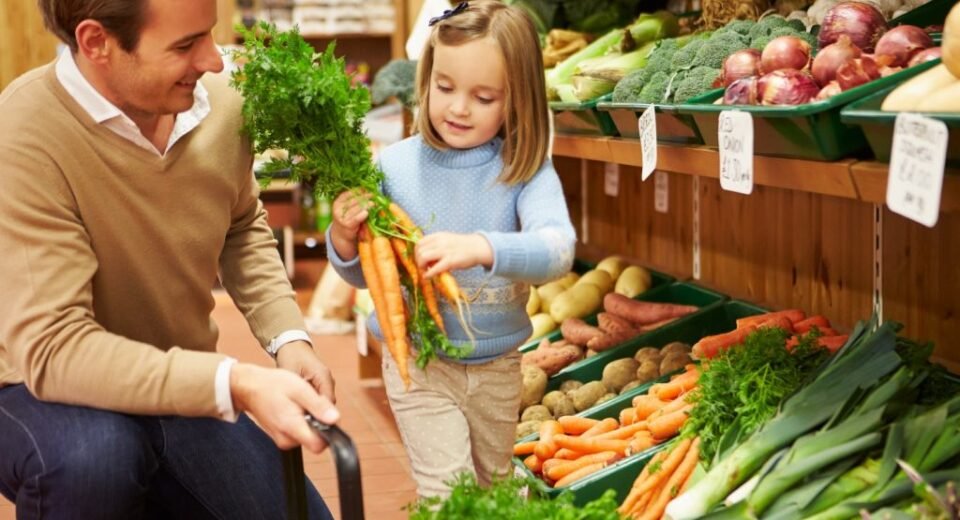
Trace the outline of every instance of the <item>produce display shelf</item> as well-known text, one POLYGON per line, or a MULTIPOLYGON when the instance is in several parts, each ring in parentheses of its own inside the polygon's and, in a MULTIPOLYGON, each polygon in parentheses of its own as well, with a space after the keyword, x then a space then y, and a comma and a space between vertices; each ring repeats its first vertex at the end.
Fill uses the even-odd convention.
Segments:
MULTIPOLYGON (((704 142, 694 121, 692 116, 680 113, 677 104, 654 104, 658 142, 698 145, 704 142)), ((599 111, 608 113, 616 126, 621 137, 639 138, 639 116, 651 105, 647 103, 627 103, 601 102, 596 105, 599 111)))

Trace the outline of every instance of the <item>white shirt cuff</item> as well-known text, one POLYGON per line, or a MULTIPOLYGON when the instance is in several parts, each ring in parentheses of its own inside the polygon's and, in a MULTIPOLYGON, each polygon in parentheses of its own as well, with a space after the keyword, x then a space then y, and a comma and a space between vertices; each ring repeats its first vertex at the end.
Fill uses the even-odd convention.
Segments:
POLYGON ((271 344, 275 345, 275 349, 274 354, 278 353, 281 347, 286 344, 295 341, 304 341, 313 346, 310 336, 306 331, 300 330, 288 330, 281 333, 272 340, 271 344))
POLYGON ((235 422, 238 418, 233 406, 230 384, 230 372, 231 368, 238 360, 228 357, 221 362, 218 366, 215 377, 215 397, 217 409, 221 420, 229 422, 235 422))

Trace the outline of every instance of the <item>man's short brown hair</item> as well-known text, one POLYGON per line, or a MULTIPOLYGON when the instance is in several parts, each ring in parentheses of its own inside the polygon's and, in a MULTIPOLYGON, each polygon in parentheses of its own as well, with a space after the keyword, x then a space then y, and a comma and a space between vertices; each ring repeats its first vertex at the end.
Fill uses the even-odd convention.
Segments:
POLYGON ((75 53, 79 50, 75 35, 76 28, 83 20, 90 19, 97 21, 112 35, 117 38, 122 48, 129 53, 138 46, 141 29, 145 22, 148 0, 38 0, 38 5, 43 16, 45 26, 62 41, 75 53))

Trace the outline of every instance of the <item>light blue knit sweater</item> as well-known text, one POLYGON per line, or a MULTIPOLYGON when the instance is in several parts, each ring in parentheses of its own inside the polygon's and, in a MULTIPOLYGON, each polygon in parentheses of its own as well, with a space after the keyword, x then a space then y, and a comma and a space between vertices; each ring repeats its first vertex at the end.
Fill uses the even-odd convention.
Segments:
MULTIPOLYGON (((383 149, 379 162, 385 177, 383 192, 407 211, 424 232, 480 233, 488 239, 494 253, 494 264, 490 270, 479 267, 453 272, 465 294, 472 298, 470 309, 476 344, 466 363, 486 362, 515 349, 533 332, 525 309, 530 284, 539 284, 562 275, 571 268, 576 240, 559 179, 548 161, 530 181, 510 187, 496 181, 503 166, 500 139, 466 150, 435 150, 416 135, 383 149)), ((327 236, 327 251, 330 262, 346 281, 357 287, 366 287, 357 257, 346 262, 337 255, 327 236)), ((455 344, 462 344, 470 340, 449 305, 444 302, 441 310, 448 335, 455 344)), ((375 314, 369 321, 370 330, 379 340, 383 336, 375 314)))

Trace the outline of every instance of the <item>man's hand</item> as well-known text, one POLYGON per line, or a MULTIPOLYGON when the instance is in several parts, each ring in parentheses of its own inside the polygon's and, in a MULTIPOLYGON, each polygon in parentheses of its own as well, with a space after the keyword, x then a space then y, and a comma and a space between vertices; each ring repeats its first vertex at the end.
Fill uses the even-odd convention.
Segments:
POLYGON ((312 385, 319 393, 329 399, 332 403, 336 403, 334 380, 330 371, 320 360, 309 343, 302 341, 295 341, 282 345, 277 354, 277 363, 278 367, 295 373, 312 385))
POLYGON ((333 403, 298 375, 286 370, 261 367, 253 364, 237 363, 230 370, 230 386, 234 407, 237 412, 246 412, 253 416, 261 427, 281 449, 290 449, 300 445, 318 454, 327 446, 319 435, 310 428, 304 418, 306 412, 325 424, 335 424, 341 416, 333 403))

